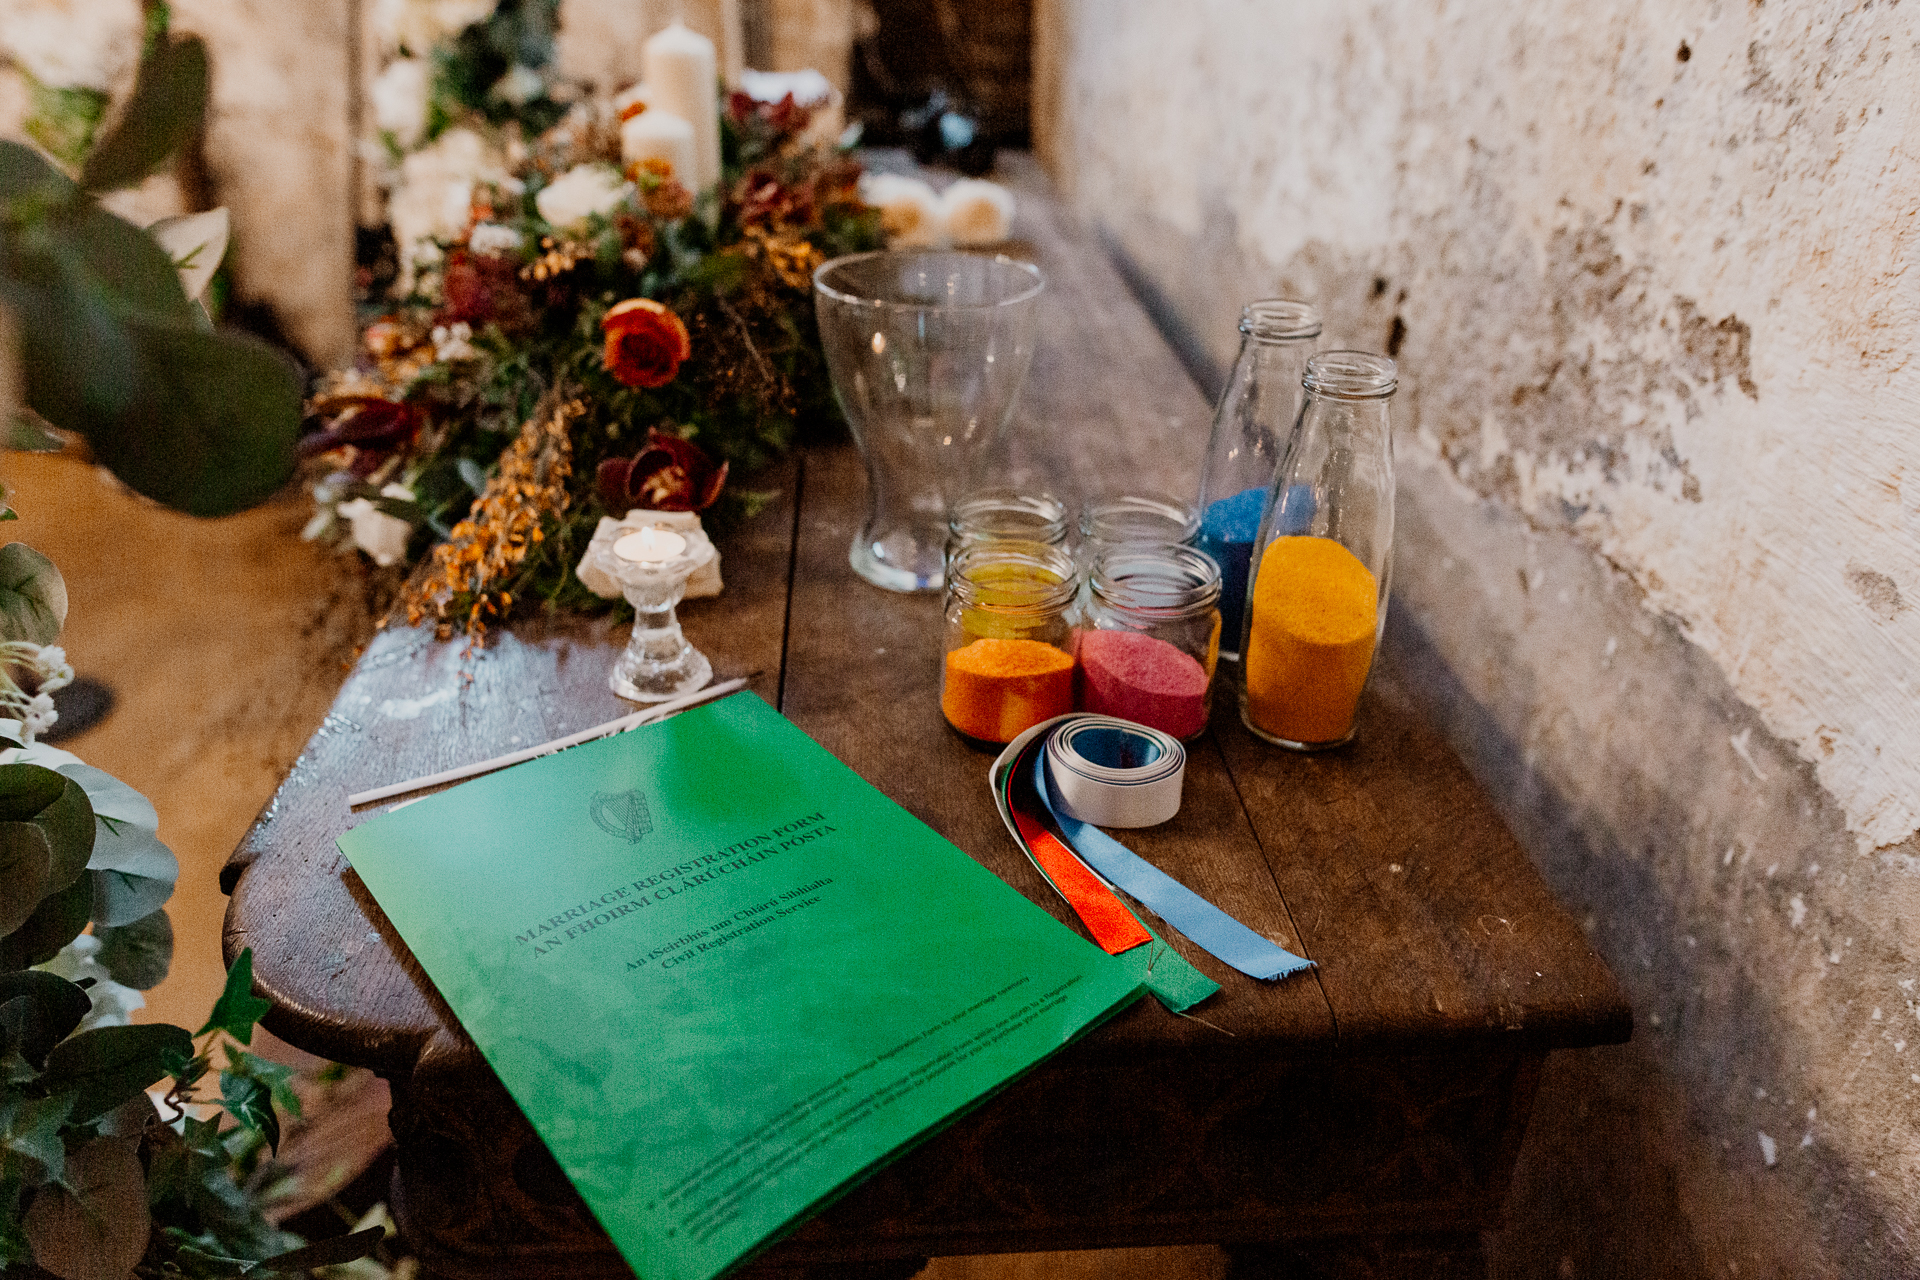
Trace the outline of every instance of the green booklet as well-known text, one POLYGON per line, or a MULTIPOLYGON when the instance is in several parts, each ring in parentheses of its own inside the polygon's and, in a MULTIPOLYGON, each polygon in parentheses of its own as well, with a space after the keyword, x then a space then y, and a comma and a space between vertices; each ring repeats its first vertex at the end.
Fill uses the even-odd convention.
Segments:
POLYGON ((745 692, 653 725, 512 768, 372 819, 341 836, 338 844, 632 1267, 649 1280, 707 1280, 757 1251, 874 1169, 1138 997, 1138 979, 870 786, 754 695, 745 692))

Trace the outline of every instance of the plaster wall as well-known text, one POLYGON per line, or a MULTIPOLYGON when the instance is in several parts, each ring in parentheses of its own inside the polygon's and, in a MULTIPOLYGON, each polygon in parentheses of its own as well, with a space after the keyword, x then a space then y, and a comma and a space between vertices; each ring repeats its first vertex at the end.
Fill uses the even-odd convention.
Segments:
POLYGON ((1545 1141, 1613 1177, 1562 1230, 1570 1201, 1529 1172, 1517 1230, 1568 1274, 1920 1274, 1920 1002, 1920 413, 1920 295, 1910 274, 1920 224, 1920 10, 1911 5, 1601 0, 1386 0, 1347 6, 1252 0, 1049 0, 1036 15, 1036 138, 1058 179, 1160 308, 1204 382, 1232 360, 1238 305, 1277 292, 1318 299, 1332 344, 1391 351, 1400 361, 1398 643, 1430 664, 1435 701, 1463 750, 1634 996, 1641 1027, 1631 1048, 1562 1069, 1623 1102, 1601 1152, 1562 1130, 1545 1141), (1662 1250, 1635 1239, 1634 1214, 1670 1219, 1662 1250))

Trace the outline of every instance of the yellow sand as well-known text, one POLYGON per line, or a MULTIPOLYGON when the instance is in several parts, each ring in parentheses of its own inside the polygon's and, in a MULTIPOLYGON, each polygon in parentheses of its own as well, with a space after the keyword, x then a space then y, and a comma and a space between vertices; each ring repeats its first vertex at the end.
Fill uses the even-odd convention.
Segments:
POLYGON ((1340 543, 1328 538, 1300 536, 1275 539, 1262 556, 1251 601, 1252 623, 1244 661, 1249 719, 1274 737, 1309 744, 1337 742, 1350 734, 1357 703, 1369 670, 1376 637, 1378 586, 1370 570, 1340 543))

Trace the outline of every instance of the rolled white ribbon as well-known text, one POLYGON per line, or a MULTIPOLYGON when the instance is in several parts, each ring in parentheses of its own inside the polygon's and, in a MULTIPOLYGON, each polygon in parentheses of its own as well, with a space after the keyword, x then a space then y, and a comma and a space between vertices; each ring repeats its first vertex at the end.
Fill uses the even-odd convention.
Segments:
POLYGON ((1050 778, 1055 800, 1068 816, 1098 827, 1143 828, 1166 822, 1178 812, 1182 799, 1186 753, 1180 742, 1162 731, 1111 716, 1084 714, 1065 717, 1049 734, 1046 749, 1050 778))

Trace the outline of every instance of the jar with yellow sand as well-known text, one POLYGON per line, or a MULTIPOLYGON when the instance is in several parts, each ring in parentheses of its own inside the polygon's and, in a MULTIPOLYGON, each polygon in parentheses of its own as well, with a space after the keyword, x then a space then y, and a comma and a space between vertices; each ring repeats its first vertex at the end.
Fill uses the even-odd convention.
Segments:
POLYGON ((1004 744, 1034 724, 1073 710, 1075 660, 1069 651, 1069 612, 1080 587, 1072 558, 1062 548, 1026 540, 986 540, 959 550, 950 562, 946 578, 941 709, 949 723, 964 736, 979 743, 1004 744))
POLYGON ((1254 734, 1297 751, 1336 747, 1352 738, 1357 708, 1385 620, 1391 576, 1394 490, 1389 404, 1397 386, 1397 369, 1391 359, 1354 350, 1317 354, 1306 365, 1303 406, 1268 495, 1268 509, 1255 544, 1243 643, 1242 720, 1254 734))

